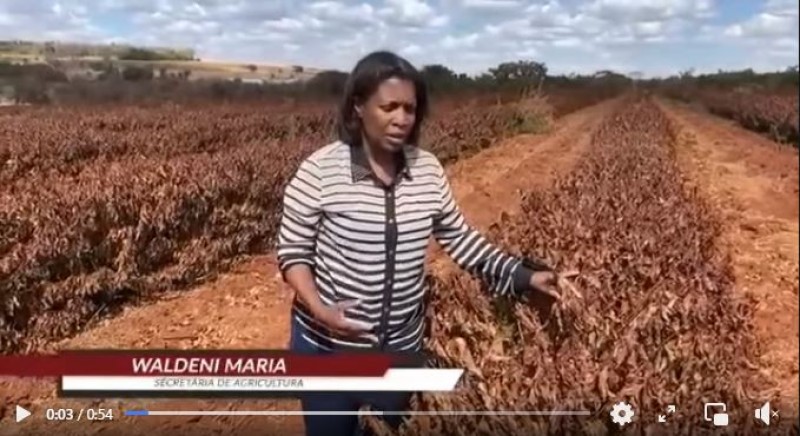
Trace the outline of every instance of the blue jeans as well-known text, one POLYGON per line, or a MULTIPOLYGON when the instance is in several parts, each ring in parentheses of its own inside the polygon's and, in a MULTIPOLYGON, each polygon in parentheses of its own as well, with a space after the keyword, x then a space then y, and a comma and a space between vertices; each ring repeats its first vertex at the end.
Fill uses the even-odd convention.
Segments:
MULTIPOLYGON (((300 398, 303 411, 342 411, 357 412, 363 405, 368 405, 377 410, 399 412, 407 410, 411 396, 410 392, 324 392, 322 393, 302 393, 300 398)), ((363 429, 359 425, 358 415, 304 415, 304 422, 307 436, 347 436, 364 435, 363 429)), ((302 337, 305 328, 292 316, 290 349, 295 352, 320 354, 331 353, 320 348, 302 337)), ((388 425, 397 429, 401 424, 405 416, 401 415, 389 415, 382 417, 388 425)))

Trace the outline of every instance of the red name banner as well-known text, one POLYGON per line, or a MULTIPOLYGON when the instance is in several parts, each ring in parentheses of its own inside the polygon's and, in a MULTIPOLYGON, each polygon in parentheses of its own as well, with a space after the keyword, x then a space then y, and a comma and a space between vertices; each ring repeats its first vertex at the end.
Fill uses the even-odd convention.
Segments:
POLYGON ((54 355, 28 355, 0 356, 0 376, 32 377, 85 376, 217 376, 301 377, 305 376, 356 377, 382 377, 393 365, 407 363, 409 361, 383 354, 337 353, 326 355, 316 355, 298 354, 285 351, 211 351, 127 350, 123 351, 105 350, 101 351, 69 351, 54 355))

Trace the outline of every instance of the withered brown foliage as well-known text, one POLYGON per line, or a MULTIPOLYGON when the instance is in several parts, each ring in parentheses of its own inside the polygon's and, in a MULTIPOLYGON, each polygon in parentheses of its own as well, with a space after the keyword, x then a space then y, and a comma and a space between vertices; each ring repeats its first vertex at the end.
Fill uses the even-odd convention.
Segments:
MULTIPOLYGON (((168 159, 196 153, 215 154, 246 144, 259 144, 263 146, 292 147, 298 142, 325 142, 335 139, 335 114, 330 108, 318 107, 287 108, 283 110, 244 103, 227 105, 186 107, 175 105, 166 105, 155 108, 140 107, 76 108, 63 107, 0 111, 0 186, 7 186, 22 178, 29 178, 35 174, 78 176, 86 165, 102 165, 128 158, 142 157, 168 159)), ((488 146, 494 141, 519 130, 532 117, 547 117, 547 110, 537 108, 537 113, 522 112, 518 104, 475 106, 444 111, 435 109, 435 117, 425 127, 424 146, 433 150, 446 162, 472 154, 488 146)))
POLYGON ((20 111, 8 111, 0 125, 0 164, 0 184, 6 185, 16 180, 40 173, 76 176, 88 165, 97 164, 101 165, 135 157, 159 158, 164 160, 195 153, 216 153, 247 144, 274 145, 281 141, 322 140, 332 132, 333 120, 325 109, 316 108, 288 112, 248 104, 189 107, 170 105, 153 108, 127 106, 90 108, 46 107, 20 111))
MULTIPOLYGON (((14 109, 0 115, 0 307, 0 347, 5 353, 32 351, 45 343, 74 334, 93 321, 113 314, 125 304, 147 300, 213 276, 241 255, 271 251, 284 187, 300 160, 315 149, 333 140, 334 117, 329 110, 313 108, 286 113, 245 104, 184 108, 169 105, 158 108, 58 108, 14 109)), ((529 128, 533 117, 535 125, 547 112, 517 105, 492 105, 437 113, 426 127, 423 146, 435 152, 445 164, 473 154, 507 136, 529 128)))
POLYGON ((687 99, 697 101, 707 108, 712 113, 734 120, 744 127, 765 134, 773 140, 793 144, 797 148, 800 135, 800 99, 796 89, 784 94, 765 93, 752 90, 747 92, 742 91, 705 90, 692 93, 687 99))
MULTIPOLYGON (((428 318, 431 335, 426 346, 440 357, 436 365, 466 368, 464 386, 455 393, 421 395, 414 403, 415 410, 438 411, 468 410, 590 410, 593 417, 503 417, 499 416, 415 417, 402 429, 401 434, 604 434, 617 432, 607 413, 615 402, 626 399, 638 411, 633 432, 652 432, 656 414, 670 404, 679 404, 678 416, 672 417, 668 431, 702 433, 702 402, 721 401, 737 412, 731 419, 745 433, 754 429, 750 409, 765 397, 756 388, 763 388, 753 366, 759 349, 751 325, 753 302, 736 299, 728 260, 714 248, 719 228, 710 209, 696 193, 685 189, 672 152, 673 131, 666 117, 648 100, 632 101, 606 120, 594 137, 590 151, 573 173, 559 180, 551 190, 527 194, 523 214, 494 228, 491 238, 515 252, 545 258, 560 270, 580 270, 573 284, 583 298, 565 290, 563 303, 530 305, 491 300, 478 282, 463 275, 434 279, 428 318)), ((386 428, 370 417, 367 425, 386 435, 386 428)))

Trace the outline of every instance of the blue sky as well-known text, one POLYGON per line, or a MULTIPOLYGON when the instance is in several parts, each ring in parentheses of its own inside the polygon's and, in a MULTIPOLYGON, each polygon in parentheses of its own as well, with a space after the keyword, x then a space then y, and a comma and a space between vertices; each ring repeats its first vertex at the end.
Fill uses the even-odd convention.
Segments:
POLYGON ((419 65, 440 62, 460 72, 479 73, 503 61, 529 59, 545 62, 552 72, 588 73, 607 68, 626 73, 639 72, 647 76, 672 74, 691 68, 701 72, 750 67, 760 71, 781 69, 798 63, 798 0, 312 0, 308 1, 256 0, 0 0, 0 38, 132 43, 142 45, 191 47, 203 59, 301 65, 348 70, 359 57, 375 49, 392 49, 419 65))

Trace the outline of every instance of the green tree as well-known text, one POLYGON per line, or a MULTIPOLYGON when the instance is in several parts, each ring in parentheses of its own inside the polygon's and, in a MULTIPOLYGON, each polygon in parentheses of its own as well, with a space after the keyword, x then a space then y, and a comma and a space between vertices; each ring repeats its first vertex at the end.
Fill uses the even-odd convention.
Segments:
POLYGON ((317 95, 326 96, 338 96, 343 93, 346 82, 349 74, 343 72, 332 70, 328 70, 317 74, 306 82, 306 89, 317 95))
POLYGON ((432 92, 449 92, 454 90, 458 84, 458 79, 455 73, 446 66, 438 64, 424 66, 421 70, 421 73, 432 92))
POLYGON ((522 97, 529 94, 535 88, 537 91, 541 89, 547 76, 547 68, 545 64, 540 62, 519 60, 515 62, 505 62, 500 64, 496 67, 489 70, 490 74, 499 87, 500 92, 513 98, 522 97))
POLYGON ((446 66, 439 64, 433 64, 431 65, 426 65, 422 68, 421 72, 426 79, 449 80, 453 80, 456 76, 454 72, 446 66))
POLYGON ((133 66, 131 66, 124 69, 122 73, 122 79, 129 81, 148 81, 154 79, 154 73, 152 68, 133 66))
POLYGON ((129 49, 118 57, 122 60, 130 60, 151 61, 164 60, 166 57, 155 51, 146 49, 136 48, 135 47, 129 49))
POLYGON ((499 64, 496 68, 490 68, 490 72, 496 81, 501 84, 511 82, 523 82, 527 84, 538 84, 542 82, 546 76, 548 70, 545 64, 533 61, 524 61, 520 60, 515 62, 507 62, 499 64))

